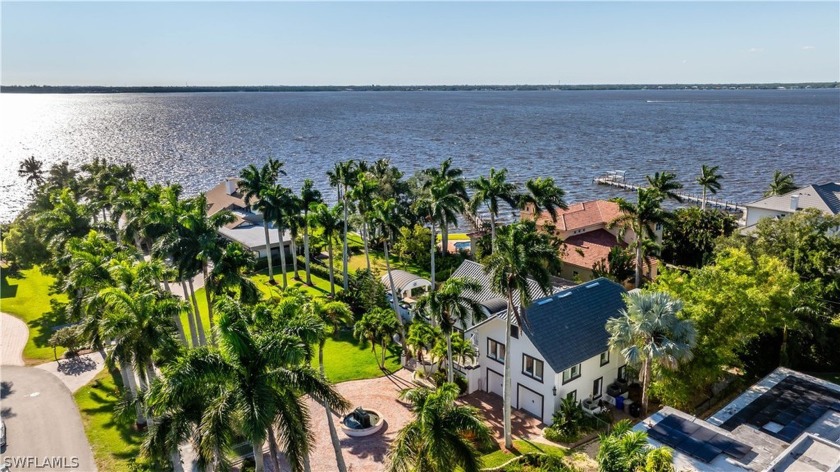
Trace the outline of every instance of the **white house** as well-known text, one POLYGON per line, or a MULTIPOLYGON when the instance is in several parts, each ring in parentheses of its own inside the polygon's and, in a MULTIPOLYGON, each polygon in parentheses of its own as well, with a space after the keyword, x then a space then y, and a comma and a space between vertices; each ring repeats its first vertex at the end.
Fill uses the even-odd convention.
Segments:
MULTIPOLYGON (((219 234, 230 241, 238 242, 251 251, 259 258, 267 257, 264 222, 263 216, 258 212, 252 212, 245 203, 244 196, 238 189, 239 178, 228 178, 205 193, 208 207, 208 215, 210 216, 223 210, 230 210, 235 220, 219 229, 219 234)), ((279 234, 275 226, 269 223, 269 246, 273 256, 279 257, 279 251, 281 246, 279 234)), ((288 255, 290 256, 291 234, 287 229, 283 234, 282 246, 288 255)), ((275 264, 280 262, 274 260, 275 264)))
POLYGON ((828 215, 835 215, 840 214, 840 183, 827 183, 820 185, 809 185, 784 194, 761 199, 746 205, 745 224, 745 230, 748 231, 763 218, 782 218, 799 210, 807 208, 815 208, 828 215))
POLYGON ((605 399, 607 386, 619 378, 626 379, 625 363, 618 350, 610 351, 607 344, 609 336, 605 328, 606 320, 617 316, 624 306, 622 286, 603 278, 599 278, 586 284, 575 286, 535 300, 524 312, 525 326, 511 325, 511 346, 504 346, 506 311, 496 314, 466 330, 465 337, 472 340, 479 352, 475 364, 461 369, 468 379, 469 391, 481 390, 502 396, 505 348, 511 349, 511 366, 512 406, 528 412, 550 426, 552 417, 564 397, 571 397, 580 401, 588 399, 605 399))

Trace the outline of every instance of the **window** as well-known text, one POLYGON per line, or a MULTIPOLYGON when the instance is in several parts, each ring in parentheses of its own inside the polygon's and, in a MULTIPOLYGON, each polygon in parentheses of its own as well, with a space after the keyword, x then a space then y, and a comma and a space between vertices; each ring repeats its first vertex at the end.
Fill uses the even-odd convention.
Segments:
POLYGON ((570 400, 575 401, 577 400, 577 392, 578 391, 574 390, 570 392, 566 395, 567 400, 568 399, 572 399, 570 400))
POLYGON ((498 342, 488 337, 488 344, 487 357, 502 363, 504 362, 505 350, 504 344, 498 342))
POLYGON ((581 364, 578 364, 562 372, 562 380, 563 384, 567 383, 580 377, 581 375, 581 364))
POLYGON ((535 379, 541 381, 543 380, 543 362, 525 354, 523 354, 523 368, 522 373, 527 376, 535 379))
POLYGON ((606 351, 600 354, 600 366, 603 366, 609 364, 610 360, 610 355, 609 351, 606 351))
POLYGON ((603 377, 600 377, 593 382, 593 386, 592 397, 593 399, 597 399, 601 397, 602 391, 603 381, 603 377))
POLYGON ((626 365, 623 365, 618 368, 617 378, 623 380, 627 380, 626 373, 626 365))
POLYGON ((511 337, 514 338, 518 339, 519 337, 519 327, 514 325, 511 325, 510 330, 511 337))

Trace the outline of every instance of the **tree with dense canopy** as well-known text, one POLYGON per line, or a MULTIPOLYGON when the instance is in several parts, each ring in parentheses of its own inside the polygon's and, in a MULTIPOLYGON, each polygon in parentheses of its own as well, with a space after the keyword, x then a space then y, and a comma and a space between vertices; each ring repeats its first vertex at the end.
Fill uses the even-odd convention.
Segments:
POLYGON ((766 197, 782 195, 795 190, 799 187, 794 183, 794 174, 791 173, 785 174, 782 171, 776 170, 772 181, 764 195, 766 197))
POLYGON ((405 390, 400 393, 400 399, 410 402, 414 418, 400 430, 390 449, 387 467, 388 472, 410 472, 414 471, 445 472, 460 470, 467 472, 479 472, 481 468, 481 454, 475 445, 485 445, 492 442, 492 435, 481 414, 476 408, 455 403, 460 390, 455 384, 447 383, 434 390, 419 388, 405 390))
POLYGON ((627 231, 631 231, 634 235, 634 240, 631 246, 635 253, 635 263, 636 269, 635 286, 640 288, 642 280, 642 273, 646 250, 653 244, 657 244, 657 227, 665 226, 670 220, 670 216, 661 206, 663 196, 658 190, 643 188, 639 188, 637 192, 637 203, 633 203, 623 198, 613 199, 618 205, 621 214, 608 223, 607 227, 611 229, 615 227, 619 227, 618 239, 623 240, 627 231))

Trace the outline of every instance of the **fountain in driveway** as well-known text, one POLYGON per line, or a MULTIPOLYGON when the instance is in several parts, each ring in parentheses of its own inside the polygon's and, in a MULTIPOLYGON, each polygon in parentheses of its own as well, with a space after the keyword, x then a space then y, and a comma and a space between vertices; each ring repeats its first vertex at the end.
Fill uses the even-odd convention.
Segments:
POLYGON ((384 424, 384 419, 380 413, 374 410, 366 410, 361 407, 358 407, 342 419, 341 423, 341 427, 345 434, 352 437, 363 437, 372 435, 380 431, 384 424))

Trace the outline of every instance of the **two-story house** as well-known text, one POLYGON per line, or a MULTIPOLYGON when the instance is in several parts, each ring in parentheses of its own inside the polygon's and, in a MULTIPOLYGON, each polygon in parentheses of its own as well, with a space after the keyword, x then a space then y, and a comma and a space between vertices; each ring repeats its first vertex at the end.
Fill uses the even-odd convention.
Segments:
MULTIPOLYGON (((630 230, 621 235, 618 227, 609 228, 609 224, 622 214, 617 203, 603 200, 596 200, 571 204, 565 209, 557 209, 554 221, 547 210, 535 215, 533 206, 529 205, 520 213, 521 220, 534 220, 539 229, 553 228, 554 235, 564 242, 559 256, 563 262, 561 277, 572 280, 586 281, 595 278, 593 267, 600 261, 606 261, 613 247, 619 246, 626 247, 635 239, 635 234, 630 230)), ((649 261, 649 278, 655 278, 657 270, 655 261, 649 261)), ((658 242, 661 242, 662 227, 655 228, 658 242)))
POLYGON ((744 232, 749 233, 762 218, 781 218, 806 208, 815 208, 827 215, 835 215, 840 214, 840 183, 827 183, 820 185, 811 185, 797 189, 787 193, 763 198, 745 205, 744 232))
POLYGON ((619 312, 624 306, 623 296, 625 288, 602 277, 588 283, 561 290, 549 296, 536 299, 524 311, 525 326, 520 326, 514 321, 511 327, 511 346, 505 346, 506 309, 494 315, 466 330, 465 337, 476 344, 479 354, 473 367, 462 369, 468 379, 469 391, 482 390, 501 396, 503 392, 503 378, 505 350, 511 349, 511 368, 512 406, 530 413, 547 424, 552 424, 552 415, 564 397, 570 397, 577 400, 600 399, 606 392, 606 387, 618 378, 626 379, 625 363, 619 352, 608 348, 609 336, 605 328, 608 319, 619 316, 619 312))

